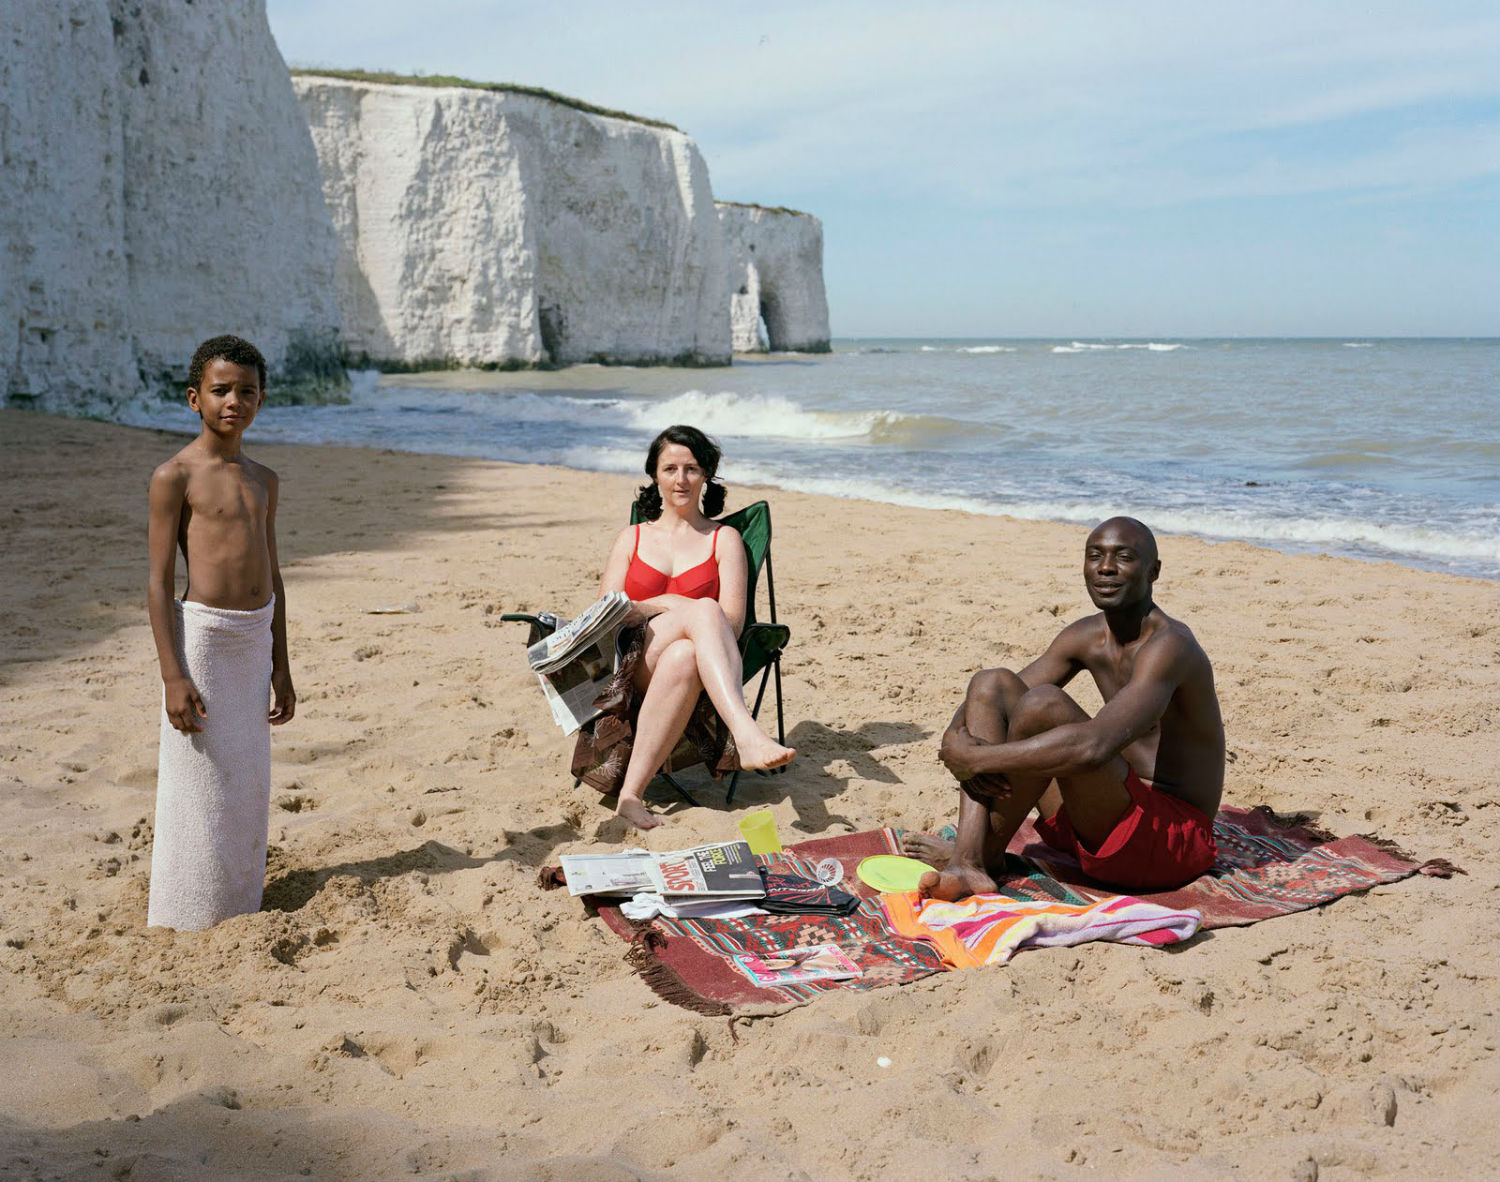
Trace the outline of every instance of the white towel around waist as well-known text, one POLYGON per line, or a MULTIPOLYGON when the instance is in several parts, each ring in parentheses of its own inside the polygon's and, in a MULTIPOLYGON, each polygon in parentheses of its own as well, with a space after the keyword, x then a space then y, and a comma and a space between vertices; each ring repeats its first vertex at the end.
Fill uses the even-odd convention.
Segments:
POLYGON ((207 715, 201 733, 187 734, 175 730, 162 710, 148 925, 188 930, 207 928, 231 916, 259 910, 265 873, 270 782, 269 714, 274 599, 255 611, 237 611, 180 601, 175 602, 176 639, 186 672, 203 700, 207 715))

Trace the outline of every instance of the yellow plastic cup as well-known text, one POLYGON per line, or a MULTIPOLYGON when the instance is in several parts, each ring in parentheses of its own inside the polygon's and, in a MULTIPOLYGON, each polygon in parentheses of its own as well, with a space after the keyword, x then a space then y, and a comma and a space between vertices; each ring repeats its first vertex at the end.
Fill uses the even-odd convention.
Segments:
POLYGON ((739 820, 738 825, 753 854, 762 855, 780 852, 783 848, 778 835, 773 813, 770 809, 764 809, 746 815, 739 820))

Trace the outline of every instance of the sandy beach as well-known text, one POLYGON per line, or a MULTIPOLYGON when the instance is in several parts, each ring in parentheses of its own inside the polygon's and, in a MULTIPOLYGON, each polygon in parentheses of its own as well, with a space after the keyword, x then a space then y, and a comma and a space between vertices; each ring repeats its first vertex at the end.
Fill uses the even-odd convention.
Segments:
POLYGON ((246 445, 282 475, 279 539, 299 714, 273 737, 271 852, 265 909, 196 935, 145 928, 160 686, 146 613, 145 482, 181 436, 0 410, 0 783, 0 972, 0 1176, 8 1178, 648 1178, 1437 1179, 1490 1177, 1500 1166, 1497 1102, 1500 625, 1495 582, 1164 536, 1158 603, 1190 624, 1214 661, 1232 759, 1224 803, 1306 813, 1335 834, 1372 833, 1468 873, 1398 882, 1310 912, 1206 934, 1171 950, 1099 944, 1026 953, 1008 967, 941 974, 902 988, 829 995, 790 1013, 731 1024, 662 1003, 626 966, 623 943, 563 892, 539 892, 535 873, 562 853, 639 843, 662 849, 730 837, 745 809, 770 806, 784 841, 888 825, 923 829, 951 820, 955 791, 936 759, 936 737, 977 667, 1023 663, 1088 606, 1080 576, 1080 528, 731 487, 730 509, 765 494, 774 506, 777 609, 793 630, 785 677, 789 739, 802 754, 785 777, 743 779, 733 810, 714 787, 697 810, 657 801, 670 823, 640 839, 567 774, 570 743, 551 722, 504 611, 585 606, 636 483, 624 477, 377 450, 246 445))

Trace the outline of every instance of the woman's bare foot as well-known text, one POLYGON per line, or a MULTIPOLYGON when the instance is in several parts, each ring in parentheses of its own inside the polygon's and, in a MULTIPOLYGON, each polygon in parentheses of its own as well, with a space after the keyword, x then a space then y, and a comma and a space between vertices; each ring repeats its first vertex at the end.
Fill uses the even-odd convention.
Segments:
POLYGON ((766 770, 786 765, 798 754, 794 748, 782 746, 757 727, 752 735, 746 736, 747 741, 741 742, 739 735, 734 736, 741 768, 745 770, 766 770))
POLYGON ((923 875, 918 886, 920 897, 944 901, 956 901, 975 894, 992 894, 997 892, 997 885, 991 877, 977 868, 950 863, 947 872, 929 872, 923 875))
POLYGON ((920 860, 937 869, 942 869, 952 860, 954 849, 954 842, 932 834, 908 832, 901 837, 902 850, 909 856, 920 860))
POLYGON ((615 814, 643 832, 659 826, 664 822, 649 811, 642 800, 621 796, 615 814))

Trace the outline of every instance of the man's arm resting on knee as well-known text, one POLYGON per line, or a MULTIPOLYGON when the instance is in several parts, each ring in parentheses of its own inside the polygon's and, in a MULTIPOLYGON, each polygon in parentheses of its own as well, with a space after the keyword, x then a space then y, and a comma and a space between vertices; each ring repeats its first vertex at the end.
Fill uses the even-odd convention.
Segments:
POLYGON ((1191 654, 1186 646, 1169 637, 1161 638, 1168 643, 1150 645, 1139 655, 1130 681, 1090 720, 1065 724, 1026 739, 998 744, 982 744, 963 731, 956 738, 954 754, 969 768, 971 775, 1037 775, 1056 776, 1101 767, 1159 722, 1188 671, 1191 654))

